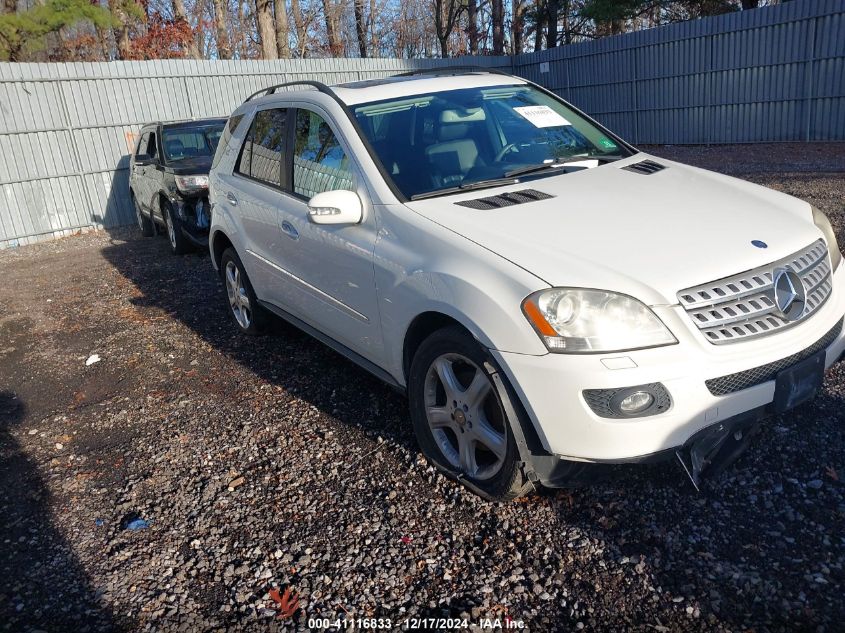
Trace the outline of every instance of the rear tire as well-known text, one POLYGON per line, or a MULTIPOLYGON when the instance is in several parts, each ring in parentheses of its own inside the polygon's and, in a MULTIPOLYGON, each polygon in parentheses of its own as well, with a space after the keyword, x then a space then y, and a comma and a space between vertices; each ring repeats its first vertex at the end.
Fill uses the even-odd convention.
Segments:
POLYGON ((165 222, 166 235, 170 244, 171 250, 175 255, 182 255, 190 251, 191 245, 182 233, 181 224, 179 218, 174 212, 172 207, 169 203, 165 203, 162 209, 165 222))
POLYGON ((227 248, 223 253, 221 258, 220 271, 222 279, 226 288, 228 312, 241 332, 246 335, 255 336, 262 334, 266 328, 268 320, 268 314, 260 305, 240 259, 233 248, 227 248))
POLYGON ((155 230, 153 222, 149 217, 144 215, 139 203, 133 192, 131 196, 132 203, 135 211, 137 223, 143 237, 151 237, 155 234, 155 230))
POLYGON ((534 487, 524 476, 516 443, 511 428, 520 420, 510 420, 487 370, 492 362, 485 350, 460 326, 449 326, 430 335, 420 346, 413 359, 409 373, 408 390, 411 418, 420 448, 428 459, 448 476, 468 485, 471 490, 492 501, 507 501, 523 495, 534 487))

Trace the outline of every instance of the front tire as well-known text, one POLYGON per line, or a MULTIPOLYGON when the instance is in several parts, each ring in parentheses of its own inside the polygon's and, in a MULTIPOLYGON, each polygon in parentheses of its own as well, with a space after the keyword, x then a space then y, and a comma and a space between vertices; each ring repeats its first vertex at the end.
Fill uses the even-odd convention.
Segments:
POLYGON ((162 209, 165 222, 166 233, 172 252, 176 255, 182 255, 186 253, 190 250, 190 244, 183 234, 178 216, 174 212, 172 206, 167 202, 162 209))
POLYGON ((426 457, 447 475, 469 485, 470 489, 493 501, 506 501, 523 495, 533 487, 522 473, 518 451, 511 429, 511 424, 519 424, 519 420, 510 420, 487 370, 491 363, 487 353, 462 327, 451 326, 433 333, 421 344, 413 359, 409 374, 408 388, 411 418, 419 445, 426 457))
POLYGON ((221 275, 226 288, 229 312, 241 332, 251 336, 261 335, 266 327, 267 315, 265 311, 259 304, 257 298, 243 266, 234 248, 227 248, 222 255, 220 267, 221 275))

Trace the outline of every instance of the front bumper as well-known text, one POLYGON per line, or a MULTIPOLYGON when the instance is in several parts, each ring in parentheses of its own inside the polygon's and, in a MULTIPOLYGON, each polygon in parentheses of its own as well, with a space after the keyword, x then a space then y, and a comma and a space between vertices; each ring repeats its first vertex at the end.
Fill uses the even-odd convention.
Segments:
POLYGON ((171 198, 177 213, 182 234, 193 243, 198 246, 207 247, 211 217, 211 209, 207 195, 200 196, 182 196, 171 198))
MULTIPOLYGON (((832 292, 826 304, 804 322, 772 335, 733 345, 713 345, 704 339, 681 307, 654 308, 679 341, 677 345, 629 352, 588 355, 549 354, 536 356, 496 351, 491 352, 510 381, 521 401, 544 449, 555 456, 569 460, 593 462, 618 462, 637 461, 672 451, 687 444, 694 435, 706 428, 754 411, 762 411, 773 402, 775 391, 775 379, 724 395, 713 395, 705 382, 776 363, 810 348, 841 322, 845 313, 845 264, 835 272, 832 292), (588 405, 582 393, 586 390, 621 388, 660 382, 671 395, 671 406, 664 413, 630 419, 613 419, 599 416, 588 405)), ((844 327, 826 347, 825 369, 845 355, 845 331, 844 327)))

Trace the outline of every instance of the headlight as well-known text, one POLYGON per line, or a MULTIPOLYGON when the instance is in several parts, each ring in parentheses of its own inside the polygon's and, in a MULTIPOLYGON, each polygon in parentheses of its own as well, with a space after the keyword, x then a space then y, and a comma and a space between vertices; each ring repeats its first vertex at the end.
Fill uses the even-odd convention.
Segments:
POLYGON ((660 346, 677 343, 676 339, 655 314, 641 302, 629 296, 605 291, 568 288, 554 288, 537 292, 524 299, 522 306, 524 313, 551 352, 570 353, 610 352, 660 346))
POLYGON ((195 193, 208 188, 209 180, 208 175, 199 175, 179 176, 175 176, 175 181, 178 189, 183 193, 195 193))
POLYGON ((813 220, 816 226, 822 231, 830 254, 832 265, 832 270, 836 270, 842 260, 842 255, 839 249, 835 234, 829 220, 825 214, 813 206, 812 207, 813 220))

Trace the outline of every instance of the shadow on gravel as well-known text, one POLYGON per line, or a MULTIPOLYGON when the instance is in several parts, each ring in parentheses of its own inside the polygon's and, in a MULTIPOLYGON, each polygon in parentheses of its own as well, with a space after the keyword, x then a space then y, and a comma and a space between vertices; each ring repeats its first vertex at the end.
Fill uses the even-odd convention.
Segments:
POLYGON ((133 228, 112 231, 113 244, 102 251, 105 258, 140 291, 141 295, 131 300, 136 307, 157 309, 182 322, 215 349, 254 373, 262 381, 278 386, 345 424, 365 427, 369 431, 391 438, 415 451, 416 446, 404 398, 364 370, 306 334, 278 318, 273 318, 267 335, 259 337, 242 336, 230 317, 224 288, 206 251, 195 251, 183 256, 173 256, 164 237, 142 238, 133 228))
MULTIPOLYGON (((705 478, 698 493, 675 462, 647 465, 615 466, 604 480, 592 487, 570 491, 546 491, 542 494, 556 497, 561 522, 612 546, 617 562, 634 567, 636 573, 653 578, 655 602, 671 600, 681 612, 729 630, 746 630, 755 624, 766 630, 825 630, 827 624, 845 619, 845 604, 838 589, 845 581, 841 564, 841 522, 845 515, 840 492, 842 449, 845 444, 845 398, 835 385, 845 365, 829 370, 826 388, 814 399, 785 414, 766 418, 745 453, 722 474, 705 478)), ((646 602, 627 606, 620 602, 616 615, 621 628, 642 620, 650 605, 646 602)), ((602 590, 623 594, 626 587, 608 578, 602 590)), ((593 588, 585 582, 585 592, 593 588)), ((559 615, 566 618, 565 607, 559 615)))
POLYGON ((53 525, 51 501, 47 487, 32 459, 26 455, 12 434, 12 430, 26 417, 26 406, 12 391, 0 391, 0 490, 3 496, 0 523, 0 573, 2 577, 0 597, 0 630, 20 631, 43 629, 59 631, 115 631, 113 613, 99 602, 96 591, 67 541, 53 525), (39 597, 37 602, 32 602, 34 595, 39 597))
MULTIPOLYGON (((606 545, 596 557, 613 557, 613 566, 632 565, 636 574, 651 578, 643 586, 654 584, 653 593, 614 606, 620 629, 669 610, 698 620, 692 628, 718 627, 741 630, 753 623, 764 623, 775 630, 793 628, 815 629, 818 614, 843 609, 831 596, 830 587, 807 577, 827 564, 834 570, 825 583, 845 581, 832 562, 838 557, 829 538, 839 539, 841 514, 833 487, 816 489, 806 483, 827 464, 841 464, 841 447, 845 445, 845 403, 840 393, 828 389, 817 399, 784 416, 769 419, 745 455, 721 477, 708 481, 697 494, 677 463, 614 467, 599 484, 570 491, 543 491, 542 496, 551 499, 563 525, 606 545), (771 602, 771 596, 789 596, 790 603, 771 602)), ((185 324, 210 346, 254 373, 258 379, 281 387, 343 423, 386 436, 417 451, 404 399, 373 377, 312 338, 280 320, 275 320, 272 334, 255 339, 239 335, 229 319, 224 290, 205 252, 174 257, 163 237, 144 239, 132 231, 114 231, 112 244, 103 250, 104 257, 140 291, 132 301, 137 307, 161 311, 185 324)), ((601 588, 594 579, 577 573, 571 581, 576 592, 626 595, 631 589, 630 574, 599 574, 601 588)), ((225 365, 210 368, 224 396, 237 399, 237 379, 224 376, 225 365)), ((569 603, 557 606, 559 622, 570 622, 569 603)), ((574 541, 568 545, 575 550, 589 545, 574 541)), ((655 620, 656 630, 669 630, 655 620)))

